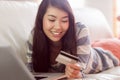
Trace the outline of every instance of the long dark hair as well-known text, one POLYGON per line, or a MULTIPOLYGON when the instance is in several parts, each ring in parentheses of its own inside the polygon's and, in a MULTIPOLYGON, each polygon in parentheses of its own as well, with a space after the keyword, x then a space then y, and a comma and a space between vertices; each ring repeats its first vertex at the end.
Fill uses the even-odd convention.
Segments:
POLYGON ((70 53, 71 54, 76 55, 76 40, 75 25, 74 18, 71 7, 70 6, 68 2, 66 1, 68 0, 43 0, 40 5, 38 11, 36 18, 35 26, 33 30, 34 34, 33 35, 33 51, 32 58, 33 64, 33 68, 35 72, 48 72, 48 70, 50 66, 50 57, 49 48, 48 39, 44 33, 43 30, 43 18, 46 12, 48 7, 50 6, 55 7, 64 11, 68 13, 69 19, 69 28, 65 35, 63 36, 62 41, 62 50, 70 53))

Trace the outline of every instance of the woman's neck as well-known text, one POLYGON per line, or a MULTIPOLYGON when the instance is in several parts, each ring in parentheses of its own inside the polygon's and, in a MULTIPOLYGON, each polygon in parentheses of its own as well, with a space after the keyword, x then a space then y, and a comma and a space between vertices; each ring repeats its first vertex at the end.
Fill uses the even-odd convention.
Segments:
POLYGON ((61 41, 53 42, 54 41, 49 41, 49 45, 53 47, 60 47, 61 45, 61 41))
POLYGON ((55 42, 50 41, 49 44, 50 49, 49 47, 50 51, 50 62, 52 65, 56 63, 56 61, 55 60, 58 55, 60 51, 62 46, 61 45, 61 41, 55 42))

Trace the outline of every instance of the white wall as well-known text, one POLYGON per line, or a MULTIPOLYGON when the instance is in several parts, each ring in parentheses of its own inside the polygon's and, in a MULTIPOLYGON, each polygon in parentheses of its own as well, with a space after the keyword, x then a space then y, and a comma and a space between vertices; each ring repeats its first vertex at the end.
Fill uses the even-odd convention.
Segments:
POLYGON ((102 11, 106 18, 111 28, 113 28, 113 7, 112 9, 113 5, 113 0, 85 0, 85 5, 88 6, 97 8, 102 11))

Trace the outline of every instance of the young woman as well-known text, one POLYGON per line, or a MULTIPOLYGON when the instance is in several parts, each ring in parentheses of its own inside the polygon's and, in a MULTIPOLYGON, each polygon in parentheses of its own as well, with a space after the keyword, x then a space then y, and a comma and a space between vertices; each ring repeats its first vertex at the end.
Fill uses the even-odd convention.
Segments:
POLYGON ((80 23, 79 22, 75 24, 74 17, 70 6, 67 0, 43 0, 40 5, 38 11, 36 19, 35 26, 28 42, 29 49, 27 54, 28 64, 31 70, 37 72, 65 72, 68 78, 77 78, 82 76, 81 73, 81 69, 84 68, 83 72, 87 74, 88 73, 94 73, 102 71, 118 65, 119 63, 118 59, 113 55, 109 52, 103 50, 99 48, 91 48, 90 44, 89 35, 87 27, 86 27, 80 23), (71 64, 64 65, 55 61, 56 57, 57 57, 61 50, 73 55, 79 57, 79 63, 71 64), (83 66, 79 65, 81 64, 85 65, 83 66))

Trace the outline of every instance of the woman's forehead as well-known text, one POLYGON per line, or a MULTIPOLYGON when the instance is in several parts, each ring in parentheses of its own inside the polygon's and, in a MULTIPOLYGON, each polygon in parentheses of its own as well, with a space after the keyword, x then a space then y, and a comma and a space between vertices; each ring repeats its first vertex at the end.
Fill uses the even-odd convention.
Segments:
POLYGON ((46 12, 46 14, 51 15, 59 15, 64 16, 68 16, 68 13, 65 11, 56 7, 51 7, 53 6, 49 7, 48 8, 46 12))

